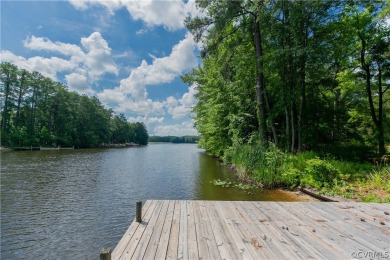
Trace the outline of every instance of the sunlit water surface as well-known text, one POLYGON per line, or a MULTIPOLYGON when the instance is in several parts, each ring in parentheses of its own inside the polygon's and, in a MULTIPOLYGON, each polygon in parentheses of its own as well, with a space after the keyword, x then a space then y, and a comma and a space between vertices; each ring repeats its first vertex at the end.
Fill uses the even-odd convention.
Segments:
POLYGON ((1 153, 1 259, 97 259, 100 249, 104 247, 114 248, 134 218, 136 201, 151 199, 172 199, 239 200, 266 200, 289 201, 300 199, 284 192, 276 191, 252 190, 253 194, 234 188, 226 188, 215 186, 211 182, 216 179, 224 180, 229 179, 234 180, 233 174, 216 159, 209 156, 192 144, 151 144, 145 147, 133 148, 46 151, 7 152, 1 153))

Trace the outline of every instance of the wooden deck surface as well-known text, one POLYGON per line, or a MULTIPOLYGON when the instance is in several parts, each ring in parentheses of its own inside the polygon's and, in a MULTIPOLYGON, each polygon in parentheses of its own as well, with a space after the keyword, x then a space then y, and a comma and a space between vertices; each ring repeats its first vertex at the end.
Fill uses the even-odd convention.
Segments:
POLYGON ((124 235, 112 253, 112 259, 344 259, 363 258, 369 254, 376 254, 376 258, 390 258, 390 215, 390 204, 298 202, 244 202, 222 201, 184 201, 148 200, 143 207, 142 223, 133 222, 124 235))

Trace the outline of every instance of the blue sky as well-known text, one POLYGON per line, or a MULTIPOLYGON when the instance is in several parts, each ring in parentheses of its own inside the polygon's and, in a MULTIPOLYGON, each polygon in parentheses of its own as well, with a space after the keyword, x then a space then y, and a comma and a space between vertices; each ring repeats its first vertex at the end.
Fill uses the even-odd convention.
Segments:
POLYGON ((151 1, 147 0, 131 1, 123 0, 101 1, 94 0, 44 1, 5 1, 1 0, 1 61, 15 63, 18 67, 33 71, 37 71, 48 77, 66 84, 71 91, 98 97, 105 106, 113 108, 115 112, 125 114, 130 121, 141 121, 146 124, 150 135, 193 135, 197 133, 193 126, 191 109, 196 103, 196 86, 182 83, 179 77, 200 64, 199 53, 199 45, 193 41, 192 35, 184 28, 183 21, 187 15, 200 15, 193 1, 151 1))

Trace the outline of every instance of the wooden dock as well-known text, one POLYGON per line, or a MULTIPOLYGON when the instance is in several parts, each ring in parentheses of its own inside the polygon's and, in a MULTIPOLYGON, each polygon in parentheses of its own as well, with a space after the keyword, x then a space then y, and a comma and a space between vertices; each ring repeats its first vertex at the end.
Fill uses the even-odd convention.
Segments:
POLYGON ((142 223, 133 222, 128 229, 112 253, 111 259, 290 259, 317 259, 390 258, 390 204, 363 203, 279 202, 186 201, 148 200, 142 208, 142 223))

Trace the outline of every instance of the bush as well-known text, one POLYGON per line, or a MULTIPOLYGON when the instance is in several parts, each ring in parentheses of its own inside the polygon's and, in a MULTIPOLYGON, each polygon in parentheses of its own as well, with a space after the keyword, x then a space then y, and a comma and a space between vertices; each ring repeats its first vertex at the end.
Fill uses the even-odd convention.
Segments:
MULTIPOLYGON (((338 194, 341 193, 350 197, 355 196, 354 191, 354 187, 349 183, 361 180, 365 183, 368 181, 368 174, 373 166, 367 163, 344 161, 337 160, 328 154, 324 157, 320 158, 318 153, 312 151, 308 151, 296 154, 285 153, 279 149, 272 143, 265 146, 255 139, 251 139, 247 144, 237 143, 225 151, 223 161, 234 164, 240 178, 245 180, 252 179, 265 187, 274 188, 279 187, 294 188, 300 185, 303 187, 312 187, 317 189, 321 192, 338 194)), ((381 170, 381 180, 384 192, 390 192, 389 175, 388 170, 381 170)), ((374 178, 372 177, 370 182, 372 188, 374 183, 378 184, 379 177, 374 178)))
POLYGON ((263 157, 256 166, 255 172, 255 176, 256 180, 260 182, 265 186, 270 187, 274 187, 284 185, 284 178, 283 174, 285 169, 284 165, 286 164, 287 160, 287 155, 277 148, 275 144, 269 143, 267 148, 264 153, 262 157, 263 157))
POLYGON ((234 145, 227 150, 224 155, 224 161, 235 165, 238 174, 240 178, 252 178, 266 187, 291 186, 296 186, 297 177, 284 174, 289 164, 289 156, 277 148, 273 143, 269 143, 267 147, 266 147, 258 141, 254 140, 247 144, 238 144, 234 145))
POLYGON ((260 165, 264 165, 265 157, 265 149, 261 144, 257 143, 251 144, 235 144, 225 152, 224 159, 225 162, 231 163, 235 165, 241 178, 245 178, 249 175, 253 175, 256 172, 260 165))
POLYGON ((340 175, 340 171, 333 166, 330 162, 326 161, 317 158, 315 159, 311 159, 307 161, 307 164, 304 170, 304 174, 301 184, 316 187, 316 188, 329 187, 333 185, 335 179, 340 175))
POLYGON ((320 147, 319 151, 318 151, 322 158, 331 155, 339 160, 348 161, 366 161, 366 159, 375 155, 375 148, 363 144, 355 143, 342 143, 344 144, 332 145, 320 147))

